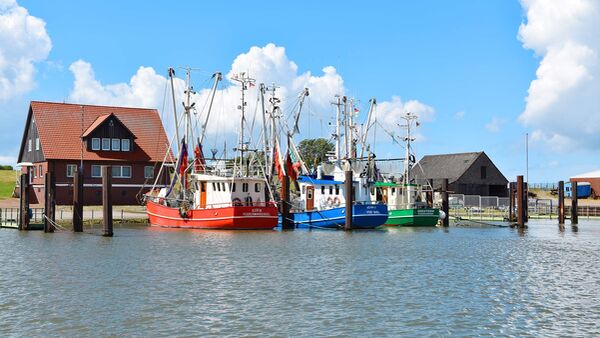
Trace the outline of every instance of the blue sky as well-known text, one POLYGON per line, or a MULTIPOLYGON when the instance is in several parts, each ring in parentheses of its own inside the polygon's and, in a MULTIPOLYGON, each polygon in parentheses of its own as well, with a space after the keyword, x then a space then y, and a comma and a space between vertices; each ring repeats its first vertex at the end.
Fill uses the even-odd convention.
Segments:
MULTIPOLYGON (((593 128, 579 133, 564 127, 569 121, 575 129, 579 123, 599 122, 598 99, 592 94, 580 94, 599 88, 598 39, 581 32, 598 29, 598 3, 593 1, 557 1, 550 5, 535 0, 441 1, 357 1, 253 2, 241 1, 185 2, 109 1, 24 1, 0 0, 0 15, 14 14, 14 8, 23 8, 27 14, 45 22, 43 29, 23 29, 22 35, 35 34, 30 45, 41 44, 38 55, 26 57, 34 68, 29 89, 14 90, 14 94, 0 99, 0 116, 5 121, 0 128, 0 159, 9 163, 17 155, 29 100, 40 100, 91 103, 118 103, 162 106, 162 90, 152 87, 161 94, 159 99, 122 98, 120 92, 93 94, 98 88, 88 84, 135 86, 131 79, 144 66, 149 78, 165 77, 168 66, 191 66, 202 70, 198 76, 200 85, 209 86, 205 78, 216 69, 226 74, 240 65, 254 69, 253 63, 268 59, 262 70, 265 79, 270 80, 270 66, 277 67, 275 79, 289 82, 310 72, 312 82, 326 84, 333 79, 343 79, 343 92, 361 101, 361 112, 366 112, 367 101, 373 96, 380 102, 391 102, 380 114, 392 120, 394 108, 413 107, 408 102, 415 101, 427 107, 420 130, 421 140, 416 145, 417 155, 484 150, 509 179, 525 172, 525 133, 531 133, 529 170, 530 182, 551 182, 600 167, 598 153, 600 142, 593 128), (562 31, 538 29, 548 22, 560 22, 570 18, 580 25, 566 25, 562 31), (588 71, 579 77, 570 78, 569 66, 588 71), (552 74, 571 86, 552 88, 552 74), (51 43, 49 50, 39 39, 40 31, 44 31, 51 43), (93 69, 93 81, 83 81, 87 68, 93 69), (321 70, 328 65, 336 68, 329 78, 321 70), (567 18, 552 17, 561 11, 562 5, 567 18), (528 93, 535 79, 540 84, 528 93), (84 61, 74 70, 72 66, 79 60, 84 61), (253 53, 249 52, 253 45, 259 49, 253 53), (576 46, 588 47, 592 54, 576 46), (401 98, 394 107, 394 96, 401 98), (546 65, 539 74, 541 63, 546 65)), ((18 37, 0 24, 0 55, 10 50, 18 37)), ((377 146, 381 157, 398 155, 401 151, 381 135, 377 146)), ((332 110, 322 101, 333 93, 316 94, 313 114, 332 115, 332 110)), ((11 71, 3 70, 0 61, 0 75, 10 79, 11 71)), ((312 124, 310 137, 316 136, 318 128, 312 124)), ((7 61, 22 59, 17 54, 7 61)))

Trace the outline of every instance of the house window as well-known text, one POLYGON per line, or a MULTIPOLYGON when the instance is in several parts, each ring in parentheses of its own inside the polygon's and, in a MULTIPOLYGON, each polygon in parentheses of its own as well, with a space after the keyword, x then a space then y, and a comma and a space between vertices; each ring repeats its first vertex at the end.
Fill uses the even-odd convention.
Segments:
POLYGON ((33 166, 33 177, 36 178, 37 176, 37 167, 35 166, 33 166))
POLYGON ((131 178, 131 166, 112 166, 112 176, 115 178, 131 178))
POLYGON ((481 179, 486 179, 487 177, 487 167, 485 166, 481 166, 480 171, 481 169, 481 179))
POLYGON ((95 178, 101 177, 101 166, 99 165, 92 165, 91 168, 91 175, 94 179, 95 178))
POLYGON ((35 145, 35 149, 38 150, 40 149, 40 144, 39 137, 37 137, 36 140, 35 145))
POLYGON ((261 190, 261 184, 259 183, 255 183, 255 192, 260 192, 261 190))
POLYGON ((154 167, 152 166, 145 166, 144 169, 144 178, 149 179, 155 178, 154 177, 154 167))
POLYGON ((67 165, 67 171, 66 176, 69 177, 74 177, 74 173, 76 169, 76 165, 72 164, 68 164, 70 165, 67 165))
POLYGON ((111 139, 107 138, 102 138, 102 150, 105 151, 110 151, 111 139))
POLYGON ((39 165, 38 168, 38 172, 40 177, 42 177, 43 174, 42 169, 42 165, 39 165))
POLYGON ((120 146, 121 144, 120 139, 112 139, 112 150, 115 151, 120 151, 120 146))
POLYGON ((32 141, 30 138, 28 141, 28 152, 31 152, 32 150, 32 141))
POLYGON ((247 184, 249 183, 243 183, 242 186, 242 192, 248 192, 249 185, 247 184))
POLYGON ((96 151, 99 150, 100 150, 100 138, 92 138, 92 150, 96 151))
POLYGON ((128 139, 122 139, 121 142, 121 150, 124 151, 130 151, 130 140, 128 139))

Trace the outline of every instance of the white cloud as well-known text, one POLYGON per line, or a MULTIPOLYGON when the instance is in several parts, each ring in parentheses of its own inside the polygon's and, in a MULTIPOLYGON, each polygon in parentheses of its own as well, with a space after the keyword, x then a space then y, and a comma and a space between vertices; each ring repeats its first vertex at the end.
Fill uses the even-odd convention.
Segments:
POLYGON ((492 117, 491 121, 485 125, 485 128, 489 131, 493 133, 495 133, 499 132, 503 124, 505 124, 506 120, 495 117, 492 117))
POLYGON ((432 122, 435 116, 435 109, 432 107, 420 102, 417 100, 410 100, 405 102, 398 96, 393 96, 391 101, 385 101, 378 103, 376 113, 377 120, 381 123, 387 126, 394 126, 402 121, 401 117, 409 112, 418 116, 420 122, 432 122))
POLYGON ((454 114, 454 118, 457 120, 459 120, 463 119, 466 114, 464 111, 459 111, 454 114))
POLYGON ((29 15, 27 9, 20 7, 15 0, 0 0, 0 100, 6 100, 29 91, 34 88, 35 63, 46 59, 52 47, 51 41, 45 29, 45 22, 39 18, 29 15))
POLYGON ((529 0, 522 0, 522 5, 526 12, 527 22, 520 25, 519 35, 524 47, 534 50, 542 59, 536 73, 536 79, 531 82, 526 100, 526 108, 519 118, 520 122, 535 130, 536 139, 547 144, 555 150, 565 150, 573 146, 587 147, 596 150, 600 144, 600 135, 597 130, 600 120, 600 33, 600 2, 595 0, 557 0, 553 1, 529 0))

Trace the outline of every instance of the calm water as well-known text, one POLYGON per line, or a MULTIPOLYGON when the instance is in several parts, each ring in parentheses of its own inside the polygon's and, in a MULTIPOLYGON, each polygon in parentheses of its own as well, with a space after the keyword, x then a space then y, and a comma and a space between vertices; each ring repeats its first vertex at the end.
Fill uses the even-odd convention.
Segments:
POLYGON ((535 223, 523 234, 508 228, 393 229, 382 231, 345 233, 332 231, 259 232, 191 231, 160 230, 141 227, 116 228, 114 239, 89 234, 22 232, 0 229, 0 336, 208 336, 240 335, 259 336, 471 336, 475 335, 586 336, 600 335, 600 224, 582 223, 576 233, 568 225, 562 234, 554 223, 535 223))

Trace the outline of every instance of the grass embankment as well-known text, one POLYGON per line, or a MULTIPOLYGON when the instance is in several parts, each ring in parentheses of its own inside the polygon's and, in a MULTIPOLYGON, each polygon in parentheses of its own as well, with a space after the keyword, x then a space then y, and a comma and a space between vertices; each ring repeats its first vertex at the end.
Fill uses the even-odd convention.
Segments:
POLYGON ((0 199, 5 199, 11 197, 15 186, 15 170, 0 170, 0 199))

